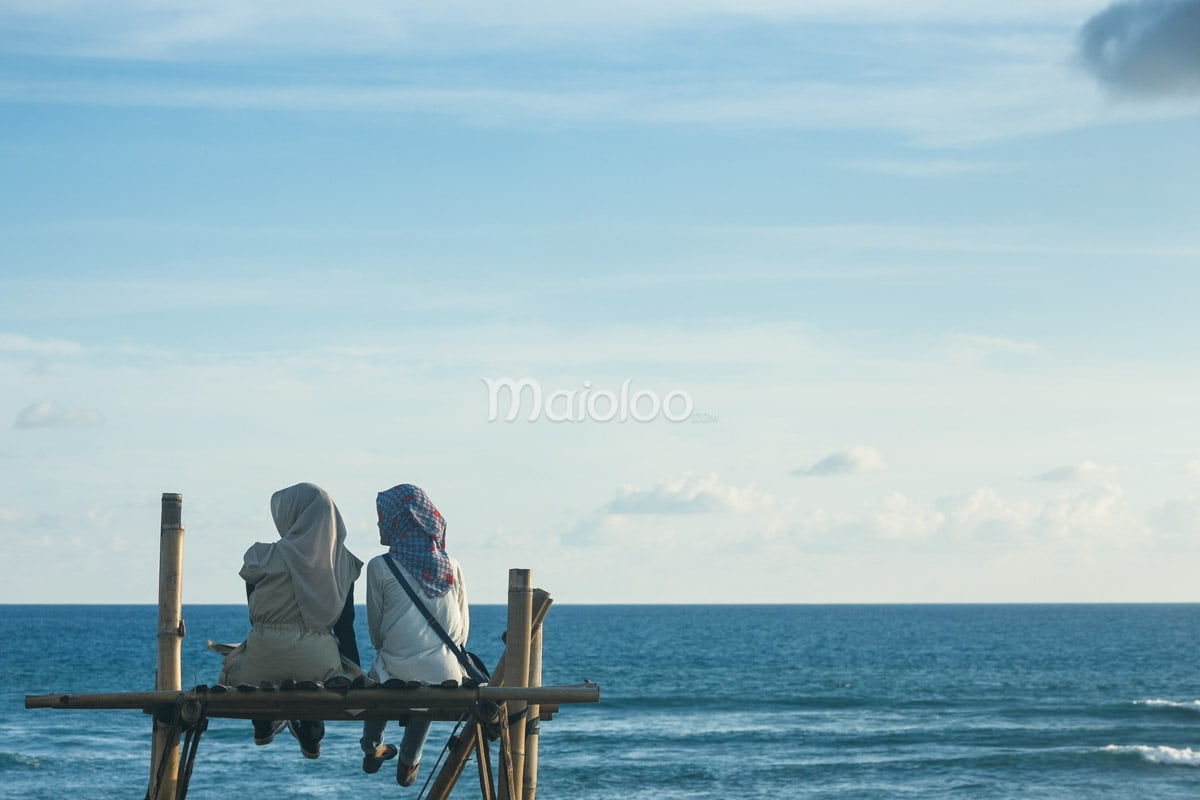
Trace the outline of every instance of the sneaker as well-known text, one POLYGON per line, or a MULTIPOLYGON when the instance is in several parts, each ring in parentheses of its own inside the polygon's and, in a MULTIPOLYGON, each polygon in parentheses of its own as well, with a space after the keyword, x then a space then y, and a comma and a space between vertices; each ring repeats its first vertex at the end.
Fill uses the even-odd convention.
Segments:
MULTIPOLYGON (((304 721, 288 720, 287 726, 292 735, 297 739, 302 754, 306 759, 319 759, 321 748, 319 735, 314 739, 312 727, 320 723, 309 723, 304 721)), ((323 735, 323 726, 318 729, 323 735)))
POLYGON ((379 771, 384 761, 394 758, 398 754, 398 750, 394 745, 386 744, 381 744, 372 751, 364 754, 362 762, 362 768, 365 773, 370 774, 374 774, 379 771))
POLYGON ((414 785, 419 769, 419 763, 410 765, 399 759, 397 766, 397 773, 396 778, 399 785, 405 787, 414 785))
POLYGON ((253 720, 254 734, 254 741, 255 745, 262 746, 270 744, 276 736, 287 724, 285 720, 265 721, 253 720))

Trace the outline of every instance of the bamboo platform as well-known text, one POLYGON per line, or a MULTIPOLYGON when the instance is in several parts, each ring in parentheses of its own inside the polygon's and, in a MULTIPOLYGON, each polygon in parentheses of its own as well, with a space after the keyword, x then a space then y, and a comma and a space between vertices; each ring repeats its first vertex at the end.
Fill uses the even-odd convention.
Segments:
POLYGON ((154 690, 110 693, 58 693, 25 697, 25 708, 72 710, 103 709, 137 709, 152 717, 151 760, 147 800, 185 799, 200 738, 210 718, 360 721, 365 719, 457 721, 465 726, 450 742, 448 754, 424 796, 429 800, 445 800, 472 756, 476 758, 482 800, 535 800, 537 786, 539 722, 552 719, 562 704, 599 702, 600 688, 592 682, 560 686, 541 686, 542 623, 552 601, 548 593, 531 586, 529 569, 510 569, 505 651, 486 684, 448 682, 438 685, 392 680, 380 685, 366 679, 334 679, 324 683, 287 681, 278 685, 204 686, 183 690, 180 684, 180 645, 186 630, 182 618, 182 495, 167 493, 162 496, 156 686, 154 690), (490 743, 498 740, 498 758, 494 774, 490 743))

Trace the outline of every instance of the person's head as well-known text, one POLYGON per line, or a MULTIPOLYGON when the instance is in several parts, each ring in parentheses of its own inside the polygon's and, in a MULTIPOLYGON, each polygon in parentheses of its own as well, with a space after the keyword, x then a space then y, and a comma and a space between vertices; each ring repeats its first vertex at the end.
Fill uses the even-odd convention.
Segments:
POLYGON ((445 550, 445 520, 422 489, 411 484, 402 484, 377 494, 377 511, 381 545, 387 546, 394 551, 405 548, 445 550))
POLYGON ((300 483, 275 492, 272 496, 270 505, 273 518, 280 537, 285 538, 308 530, 314 525, 327 520, 335 531, 340 527, 340 516, 330 496, 320 487, 311 483, 300 483))

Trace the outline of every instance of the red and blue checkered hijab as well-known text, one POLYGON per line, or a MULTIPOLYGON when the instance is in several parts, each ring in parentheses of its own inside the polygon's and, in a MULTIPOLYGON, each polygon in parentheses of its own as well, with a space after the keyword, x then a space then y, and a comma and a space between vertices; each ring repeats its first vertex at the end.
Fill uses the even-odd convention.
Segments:
POLYGON ((421 488, 408 484, 402 484, 377 494, 377 509, 381 536, 390 546, 390 551, 418 582, 426 595, 432 599, 446 594, 455 581, 451 560, 445 550, 445 520, 421 488))

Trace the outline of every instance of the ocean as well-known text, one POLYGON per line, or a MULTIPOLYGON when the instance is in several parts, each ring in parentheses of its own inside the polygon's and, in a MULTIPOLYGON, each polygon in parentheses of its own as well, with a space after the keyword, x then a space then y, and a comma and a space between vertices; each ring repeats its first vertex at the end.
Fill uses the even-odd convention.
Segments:
MULTIPOLYGON (((1056 798, 1196 798, 1200 791, 1200 678, 1196 671, 1200 605, 970 605, 588 606, 554 605, 545 623, 544 682, 566 684, 591 679, 602 687, 599 705, 563 705, 556 719, 542 724, 538 797, 587 800, 698 798, 1056 798)), ((150 722, 140 711, 26 710, 24 694, 145 690, 153 687, 156 610, 153 606, 0 605, 0 798, 141 798, 147 782, 150 722)), ((411 789, 396 786, 391 762, 376 776, 361 773, 357 724, 330 723, 320 760, 304 760, 286 733, 268 747, 254 747, 248 722, 215 718, 201 740, 189 797, 199 800, 235 796, 319 797, 327 800, 417 797, 428 769, 411 789)), ((238 641, 248 628, 244 606, 184 606, 183 685, 215 682, 221 659, 204 647, 205 640, 238 641)), ((494 664, 506 610, 499 606, 473 606, 470 647, 494 664)), ((434 725, 422 763, 432 765, 452 726, 434 725)), ((479 796, 472 763, 452 795, 455 799, 479 796)), ((361 608, 358 621, 364 659, 371 656, 361 608)))

